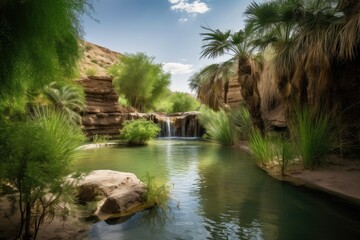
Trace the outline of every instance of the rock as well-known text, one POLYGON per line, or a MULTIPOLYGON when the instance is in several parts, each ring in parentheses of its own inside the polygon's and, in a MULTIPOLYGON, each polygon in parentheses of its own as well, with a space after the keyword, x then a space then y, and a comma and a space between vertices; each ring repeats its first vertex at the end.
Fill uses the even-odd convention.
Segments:
POLYGON ((91 76, 77 81, 84 89, 86 100, 86 107, 85 111, 82 115, 82 124, 86 135, 90 138, 95 135, 106 135, 112 138, 118 137, 120 128, 122 127, 122 123, 129 118, 129 113, 136 110, 133 108, 127 108, 121 107, 118 103, 118 96, 115 91, 112 84, 112 77, 100 76, 91 76))
POLYGON ((82 179, 76 184, 78 193, 77 196, 80 201, 88 202, 95 201, 99 201, 98 207, 96 213, 98 216, 102 216, 103 219, 104 214, 117 214, 128 213, 145 203, 144 195, 146 191, 146 187, 134 174, 109 170, 97 170, 91 172, 82 179))

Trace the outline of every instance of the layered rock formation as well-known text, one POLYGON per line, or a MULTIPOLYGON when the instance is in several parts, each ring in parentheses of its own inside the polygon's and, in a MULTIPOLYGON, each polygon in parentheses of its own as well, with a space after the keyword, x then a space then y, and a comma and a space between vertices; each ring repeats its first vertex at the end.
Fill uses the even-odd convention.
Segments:
POLYGON ((122 126, 122 123, 129 118, 129 112, 134 112, 134 109, 120 107, 118 103, 118 96, 114 90, 111 77, 97 77, 93 76, 93 77, 84 78, 78 81, 84 88, 86 99, 86 110, 82 117, 82 124, 86 133, 90 137, 96 135, 106 135, 112 137, 119 135, 119 130, 122 126))

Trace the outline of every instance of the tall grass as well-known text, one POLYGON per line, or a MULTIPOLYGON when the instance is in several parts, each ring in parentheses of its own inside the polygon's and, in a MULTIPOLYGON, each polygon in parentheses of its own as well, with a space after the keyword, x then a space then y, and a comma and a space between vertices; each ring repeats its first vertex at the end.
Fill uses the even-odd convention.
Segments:
POLYGON ((199 120, 206 130, 207 136, 213 141, 221 144, 225 146, 230 146, 235 145, 237 140, 237 136, 234 125, 231 121, 227 113, 222 109, 217 112, 215 112, 212 110, 204 107, 200 109, 200 113, 199 120))
POLYGON ((270 142, 268 137, 263 137, 259 130, 253 130, 250 135, 249 141, 250 147, 252 154, 257 161, 264 165, 272 161, 276 153, 274 150, 274 146, 270 142))
POLYGON ((249 140, 251 150, 253 155, 257 161, 264 165, 270 165, 270 164, 279 166, 280 171, 283 176, 288 165, 291 161, 295 159, 296 155, 296 151, 293 142, 281 135, 276 133, 270 134, 266 136, 262 136, 258 130, 253 130, 250 135, 250 142, 249 140))
POLYGON ((169 196, 169 188, 168 186, 164 184, 160 186, 157 185, 154 180, 154 177, 152 176, 147 172, 145 176, 141 178, 143 179, 142 180, 146 185, 147 190, 144 197, 149 205, 162 205, 168 200, 169 196))
POLYGON ((295 146, 293 142, 286 138, 280 135, 276 135, 273 139, 275 145, 276 145, 275 149, 275 153, 278 160, 279 167, 282 175, 284 175, 286 170, 289 163, 295 159, 297 153, 296 152, 295 146))
POLYGON ((328 116, 324 114, 319 113, 314 115, 309 109, 305 107, 306 108, 297 108, 295 112, 295 117, 291 126, 291 132, 297 147, 299 153, 303 162, 304 167, 310 169, 315 168, 323 164, 324 160, 324 156, 330 151, 335 148, 335 141, 337 133, 335 126, 335 121, 328 116))
POLYGON ((230 114, 230 119, 234 125, 239 139, 242 140, 248 140, 250 135, 253 128, 252 122, 250 117, 250 113, 244 105, 241 105, 241 106, 230 114))

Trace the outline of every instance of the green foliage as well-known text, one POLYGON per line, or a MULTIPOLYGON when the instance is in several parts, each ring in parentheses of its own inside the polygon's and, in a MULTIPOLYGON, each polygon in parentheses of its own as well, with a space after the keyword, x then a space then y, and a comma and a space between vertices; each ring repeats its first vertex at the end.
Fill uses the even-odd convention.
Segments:
POLYGON ((119 105, 124 107, 128 107, 129 105, 129 103, 127 99, 122 95, 120 95, 118 101, 119 105))
POLYGON ((169 113, 182 112, 194 111, 198 109, 200 105, 198 101, 188 93, 176 92, 174 93, 169 93, 169 95, 161 100, 157 105, 156 107, 156 111, 169 113))
POLYGON ((85 97, 84 92, 82 87, 75 85, 69 85, 69 84, 61 86, 60 84, 52 83, 44 88, 44 93, 47 98, 50 102, 50 107, 53 107, 55 111, 66 115, 72 122, 77 123, 81 122, 81 117, 79 113, 85 109, 85 97))
POLYGON ((99 143, 107 143, 109 140, 109 136, 103 135, 94 134, 96 135, 92 136, 92 142, 96 144, 99 143))
POLYGON ((60 208, 55 207, 60 197, 68 187, 64 179, 70 172, 70 163, 76 148, 80 146, 85 139, 80 128, 68 122, 67 117, 50 111, 42 111, 41 114, 35 114, 32 119, 25 122, 2 122, 0 125, 0 154, 3 158, 0 162, 0 180, 9 184, 18 193, 15 196, 21 215, 18 238, 24 234, 27 238, 29 233, 30 225, 35 229, 35 239, 36 234, 46 214, 60 208))
POLYGON ((98 71, 94 68, 88 68, 85 72, 86 76, 89 76, 87 77, 91 76, 95 76, 97 72, 98 71))
POLYGON ((249 112, 245 106, 241 105, 239 108, 231 112, 230 117, 232 122, 234 123, 236 131, 240 140, 248 140, 250 135, 253 128, 249 112))
POLYGON ((295 144, 290 140, 280 136, 276 136, 273 141, 275 145, 276 146, 275 151, 278 161, 278 163, 280 167, 281 174, 284 175, 288 165, 290 164, 290 162, 294 160, 296 156, 296 153, 295 144))
POLYGON ((274 160, 276 153, 274 149, 274 144, 273 146, 272 141, 269 140, 269 138, 262 136, 262 134, 257 130, 255 129, 251 132, 249 141, 251 152, 252 150, 252 154, 256 160, 262 164, 266 164, 274 160))
POLYGON ((136 108, 140 111, 151 109, 156 101, 165 93, 170 82, 170 75, 163 72, 161 64, 154 64, 154 58, 148 56, 143 53, 139 53, 135 54, 131 54, 123 56, 120 63, 114 65, 109 69, 109 73, 114 77, 113 83, 118 94, 120 95, 124 94, 130 105, 136 108))
POLYGON ((206 130, 206 134, 211 140, 226 146, 230 146, 235 145, 237 140, 237 135, 235 130, 234 132, 234 125, 225 111, 221 109, 220 111, 216 112, 212 110, 205 107, 202 107, 200 110, 199 120, 206 130))
POLYGON ((196 110, 199 106, 199 104, 195 98, 190 95, 186 93, 177 92, 177 93, 172 94, 169 100, 172 104, 172 108, 171 108, 170 112, 183 112, 192 111, 196 110))
POLYGON ((0 53, 1 57, 0 62, 0 98, 24 98, 26 92, 31 92, 42 87, 55 79, 60 80, 72 76, 79 56, 78 39, 80 30, 79 17, 91 7, 88 0, 67 0, 47 1, 29 0, 25 1, 21 0, 13 0, 11 1, 1 1, 0 6, 0 53))
POLYGON ((120 131, 120 138, 126 140, 127 144, 138 145, 144 145, 150 140, 156 137, 160 131, 161 130, 158 125, 150 121, 148 121, 144 119, 136 119, 138 120, 125 121, 123 127, 120 131))
POLYGON ((301 109, 299 107, 295 112, 295 118, 291 126, 291 132, 302 160, 305 168, 314 168, 319 166, 323 164, 325 154, 335 148, 335 145, 337 132, 335 128, 335 119, 330 119, 327 115, 320 113, 315 114, 311 112, 308 108, 305 107, 301 109))
POLYGON ((154 177, 149 175, 148 171, 145 176, 141 179, 145 184, 147 189, 145 197, 146 200, 149 205, 164 205, 168 199, 169 195, 169 187, 164 184, 160 186, 158 186, 154 180, 154 177))

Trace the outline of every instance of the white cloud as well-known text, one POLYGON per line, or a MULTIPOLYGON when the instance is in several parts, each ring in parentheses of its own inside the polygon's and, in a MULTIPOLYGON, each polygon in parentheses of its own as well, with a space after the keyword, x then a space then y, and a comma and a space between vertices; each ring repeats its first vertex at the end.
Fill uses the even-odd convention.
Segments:
POLYGON ((193 65, 180 63, 174 63, 170 62, 168 63, 163 63, 163 67, 164 71, 169 72, 174 75, 187 74, 193 72, 193 65))
POLYGON ((171 5, 170 9, 175 11, 184 12, 191 14, 202 14, 207 12, 211 10, 210 9, 206 3, 201 0, 197 0, 190 2, 188 1, 190 0, 168 0, 171 5))
POLYGON ((180 22, 184 23, 188 21, 188 18, 180 18, 179 21, 180 22))

